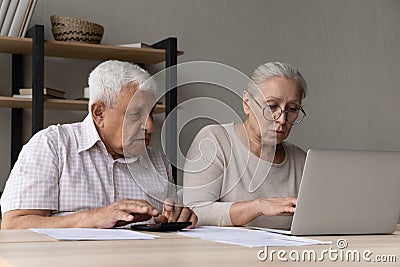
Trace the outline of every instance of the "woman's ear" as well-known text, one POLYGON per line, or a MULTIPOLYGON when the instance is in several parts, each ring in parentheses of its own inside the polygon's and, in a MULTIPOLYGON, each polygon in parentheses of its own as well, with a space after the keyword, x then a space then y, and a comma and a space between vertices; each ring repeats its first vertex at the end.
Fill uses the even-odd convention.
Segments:
POLYGON ((94 102, 91 106, 91 110, 92 118, 96 125, 98 127, 102 128, 104 123, 104 118, 105 106, 104 102, 98 101, 99 102, 94 102))
POLYGON ((248 103, 249 103, 249 94, 246 90, 244 91, 243 92, 242 100, 243 110, 246 115, 249 115, 250 111, 250 107, 248 103))

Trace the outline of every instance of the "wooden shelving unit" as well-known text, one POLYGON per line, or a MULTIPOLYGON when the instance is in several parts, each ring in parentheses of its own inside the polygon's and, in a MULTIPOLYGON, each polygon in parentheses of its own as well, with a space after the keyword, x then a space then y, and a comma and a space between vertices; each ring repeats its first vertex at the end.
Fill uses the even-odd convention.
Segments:
MULTIPOLYGON (((165 61, 165 50, 161 49, 141 48, 135 48, 96 44, 89 44, 73 42, 48 41, 44 41, 44 56, 49 57, 56 57, 82 59, 97 60, 106 60, 113 59, 145 64, 153 64, 160 63, 165 61)), ((32 38, 24 38, 0 36, 0 52, 3 53, 30 55, 32 54, 32 38)), ((183 51, 178 51, 178 56, 183 54, 183 51)))
MULTIPOLYGON (((44 56, 51 57, 73 58, 78 59, 101 60, 115 59, 124 61, 139 62, 145 64, 153 64, 160 63, 165 61, 165 49, 139 48, 133 48, 117 46, 94 44, 90 44, 70 42, 50 41, 44 41, 44 56)), ((6 53, 28 55, 32 54, 32 38, 24 38, 0 36, 0 53, 6 53)), ((86 111, 88 102, 83 100, 73 100, 49 99, 44 101, 44 109, 79 110, 86 111)), ((21 108, 32 108, 32 99, 22 99, 4 96, 0 96, 0 107, 21 108)), ((155 109, 155 113, 160 113, 165 112, 165 105, 157 105, 155 109)), ((178 55, 182 55, 184 51, 178 51, 178 55)))

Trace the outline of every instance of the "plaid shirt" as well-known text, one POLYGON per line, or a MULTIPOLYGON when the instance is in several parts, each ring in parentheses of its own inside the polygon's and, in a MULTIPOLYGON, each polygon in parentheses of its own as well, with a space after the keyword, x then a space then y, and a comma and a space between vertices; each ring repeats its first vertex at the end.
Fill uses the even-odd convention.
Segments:
POLYGON ((1 205, 2 213, 12 210, 21 209, 30 209, 53 210, 52 215, 64 215, 73 212, 103 207, 121 199, 128 198, 145 200, 161 211, 163 201, 168 197, 174 197, 176 192, 171 171, 171 167, 167 160, 160 152, 148 147, 147 152, 135 158, 120 158, 115 161, 107 151, 104 144, 101 140, 90 115, 88 115, 83 122, 53 126, 47 128, 34 135, 21 151, 17 162, 11 172, 1 199, 1 205))

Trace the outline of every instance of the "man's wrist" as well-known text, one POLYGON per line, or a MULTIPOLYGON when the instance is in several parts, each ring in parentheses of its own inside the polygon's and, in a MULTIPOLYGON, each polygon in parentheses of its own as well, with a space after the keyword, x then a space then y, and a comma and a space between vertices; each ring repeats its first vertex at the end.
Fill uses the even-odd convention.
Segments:
POLYGON ((92 225, 91 220, 92 220, 94 215, 92 211, 93 210, 85 210, 87 211, 83 211, 77 212, 70 216, 73 216, 73 227, 78 228, 92 228, 92 227, 96 228, 96 226, 94 225, 92 225))

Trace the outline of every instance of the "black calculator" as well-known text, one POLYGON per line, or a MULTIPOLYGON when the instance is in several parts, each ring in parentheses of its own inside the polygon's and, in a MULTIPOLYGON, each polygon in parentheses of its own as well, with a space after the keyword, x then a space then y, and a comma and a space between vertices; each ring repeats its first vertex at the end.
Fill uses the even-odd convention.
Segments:
POLYGON ((189 222, 171 222, 167 223, 147 224, 136 224, 131 226, 131 230, 148 231, 160 232, 177 231, 183 229, 191 225, 193 223, 189 222))

